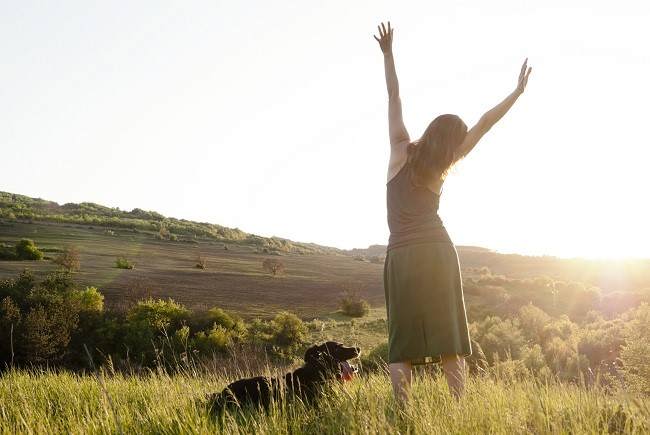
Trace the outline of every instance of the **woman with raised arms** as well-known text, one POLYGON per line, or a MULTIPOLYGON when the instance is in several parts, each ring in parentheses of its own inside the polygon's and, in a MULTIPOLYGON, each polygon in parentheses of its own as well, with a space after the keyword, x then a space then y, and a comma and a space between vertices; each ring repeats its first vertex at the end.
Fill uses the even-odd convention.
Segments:
POLYGON ((438 214, 439 202, 444 181, 451 167, 470 152, 495 123, 501 119, 523 93, 531 71, 526 59, 521 68, 516 88, 503 101, 483 115, 470 130, 459 116, 451 114, 440 115, 431 122, 419 139, 411 140, 402 118, 402 109, 392 49, 394 30, 389 23, 378 26, 379 36, 374 36, 383 52, 388 98, 389 138, 391 147, 387 181, 387 215, 390 234, 384 268, 384 285, 387 310, 389 337, 389 370, 395 396, 401 403, 407 399, 410 391, 412 365, 430 362, 440 362, 451 392, 457 398, 464 390, 465 358, 472 352, 466 316, 460 267, 457 252, 438 214))

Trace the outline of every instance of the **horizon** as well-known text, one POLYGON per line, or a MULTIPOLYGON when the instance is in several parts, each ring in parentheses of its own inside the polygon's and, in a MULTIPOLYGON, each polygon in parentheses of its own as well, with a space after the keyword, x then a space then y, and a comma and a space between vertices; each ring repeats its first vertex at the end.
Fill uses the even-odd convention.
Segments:
MULTIPOLYGON (((529 254, 518 252, 505 252, 497 250, 487 246, 460 244, 455 244, 456 248, 465 249, 476 248, 482 250, 486 250, 492 253, 504 255, 519 255, 531 257, 548 257, 563 260, 575 260, 598 261, 616 262, 637 261, 650 261, 650 257, 600 257, 596 256, 592 257, 584 256, 562 256, 543 254, 529 254)), ((285 239, 289 240, 293 242, 319 245, 328 248, 333 248, 348 251, 369 249, 375 246, 386 247, 386 244, 378 243, 370 244, 364 247, 359 246, 350 248, 344 248, 336 246, 324 245, 314 242, 292 239, 278 235, 263 235, 247 231, 246 228, 228 227, 234 229, 238 229, 248 234, 266 237, 285 239)), ((128 210, 117 207, 111 207, 105 204, 101 204, 90 201, 83 201, 81 202, 92 203, 103 206, 129 212, 135 209, 128 210)), ((66 204, 46 198, 34 197, 34 198, 45 201, 54 202, 60 206, 66 204)), ((170 218, 180 220, 185 220, 184 217, 163 215, 166 218, 170 218)), ((201 221, 208 224, 221 225, 217 222, 201 221)), ((4 192, 8 193, 26 196, 20 193, 14 192, 4 192)), ((150 212, 158 212, 155 210, 143 210, 150 212)))
POLYGON ((449 5, 391 5, 387 2, 331 3, 316 6, 261 2, 251 9, 235 3, 177 7, 154 3, 90 5, 80 1, 51 6, 28 2, 4 6, 0 21, 1 48, 8 61, 0 76, 5 85, 0 132, 3 162, 0 190, 62 203, 92 202, 125 210, 140 208, 183 219, 213 223, 260 235, 347 249, 387 244, 385 182, 388 159, 387 102, 381 51, 372 37, 379 22, 389 20, 396 29, 394 48, 406 126, 413 140, 436 114, 456 112, 470 125, 514 88, 520 64, 526 56, 534 70, 525 93, 510 112, 451 173, 443 188, 439 213, 455 245, 484 247, 498 253, 592 259, 650 259, 649 209, 643 188, 649 184, 647 139, 637 137, 647 115, 646 103, 650 98, 650 58, 645 44, 650 5, 637 0, 615 5, 603 1, 526 5, 513 1, 487 5, 473 0, 449 5))

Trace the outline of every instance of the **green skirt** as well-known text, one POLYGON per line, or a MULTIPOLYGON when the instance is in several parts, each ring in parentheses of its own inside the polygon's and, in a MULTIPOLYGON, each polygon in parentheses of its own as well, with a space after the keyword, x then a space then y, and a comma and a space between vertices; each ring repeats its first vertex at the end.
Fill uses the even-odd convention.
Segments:
POLYGON ((453 354, 468 356, 472 353, 468 329, 458 255, 454 245, 447 242, 427 242, 391 248, 387 253, 384 266, 384 286, 387 310, 389 341, 389 363, 409 361, 414 364, 437 361, 444 355, 453 354))

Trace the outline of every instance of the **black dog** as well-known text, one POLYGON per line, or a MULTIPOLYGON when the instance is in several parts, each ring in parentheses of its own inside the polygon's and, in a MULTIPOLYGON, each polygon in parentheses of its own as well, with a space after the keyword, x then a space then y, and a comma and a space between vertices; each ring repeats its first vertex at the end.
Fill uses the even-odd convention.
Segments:
POLYGON ((346 347, 336 342, 327 342, 321 345, 312 346, 306 352, 304 358, 305 364, 293 372, 286 374, 283 379, 263 377, 256 377, 238 380, 230 384, 220 393, 213 394, 209 399, 209 404, 212 413, 219 413, 228 407, 239 407, 250 405, 256 407, 261 406, 268 410, 272 401, 280 401, 282 396, 281 391, 285 388, 285 395, 297 396, 306 402, 313 402, 324 385, 332 381, 349 379, 357 370, 346 361, 358 357, 360 353, 360 349, 356 347, 346 347))

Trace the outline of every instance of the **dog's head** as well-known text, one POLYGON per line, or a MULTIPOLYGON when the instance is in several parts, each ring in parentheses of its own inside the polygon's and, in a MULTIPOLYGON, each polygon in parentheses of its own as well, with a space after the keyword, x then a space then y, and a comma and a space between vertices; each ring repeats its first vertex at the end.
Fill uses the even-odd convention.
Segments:
POLYGON ((349 380, 353 374, 357 372, 357 368, 349 364, 348 360, 360 356, 360 349, 357 347, 347 347, 337 342, 329 341, 320 345, 315 345, 307 349, 304 358, 306 366, 315 368, 321 372, 325 377, 335 377, 344 380, 349 380))

